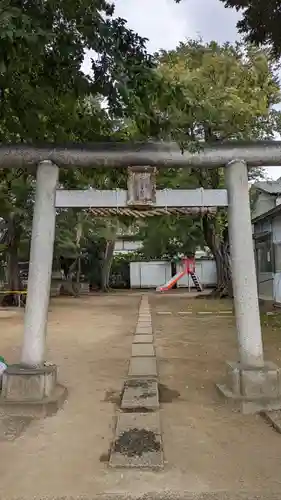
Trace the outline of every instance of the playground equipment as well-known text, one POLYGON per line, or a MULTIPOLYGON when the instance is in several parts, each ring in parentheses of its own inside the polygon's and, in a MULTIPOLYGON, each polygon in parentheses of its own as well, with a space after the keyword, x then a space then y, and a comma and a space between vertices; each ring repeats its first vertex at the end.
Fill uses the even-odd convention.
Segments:
POLYGON ((120 208, 126 209, 134 207, 141 211, 152 207, 154 215, 184 208, 205 210, 205 207, 228 206, 230 250, 232 262, 234 301, 239 352, 239 363, 228 363, 226 384, 217 386, 225 398, 236 401, 244 412, 253 413, 269 409, 281 409, 281 373, 276 365, 264 361, 254 253, 253 249, 251 219, 248 186, 248 168, 260 166, 281 166, 281 142, 275 141, 248 143, 235 141, 212 145, 202 144, 199 153, 182 152, 176 143, 150 142, 146 144, 118 143, 93 144, 88 146, 74 145, 69 147, 50 145, 39 147, 27 145, 0 145, 0 168, 28 168, 37 166, 37 179, 33 221, 28 288, 22 351, 20 365, 8 366, 3 375, 3 383, 0 398, 1 405, 10 405, 14 412, 16 403, 31 402, 43 406, 51 402, 53 410, 62 402, 65 393, 57 381, 57 369, 55 365, 46 365, 45 360, 46 335, 56 218, 56 207, 93 207, 98 210, 114 208, 118 216, 120 208), (136 203, 135 194, 131 198, 126 191, 106 191, 89 190, 84 192, 67 191, 63 201, 57 188, 59 168, 119 168, 133 166, 136 170, 136 179, 140 181, 140 189, 136 189, 140 203, 136 203), (149 180, 149 168, 164 167, 184 168, 189 166, 196 168, 225 168, 226 190, 187 190, 154 191, 149 180))
POLYGON ((177 282, 186 274, 190 276, 194 284, 197 291, 200 292, 203 290, 202 286, 197 276, 195 271, 196 271, 195 259, 193 258, 186 258, 186 257, 182 259, 182 270, 181 270, 163 285, 157 287, 156 290, 162 292, 170 290, 175 284, 177 282))

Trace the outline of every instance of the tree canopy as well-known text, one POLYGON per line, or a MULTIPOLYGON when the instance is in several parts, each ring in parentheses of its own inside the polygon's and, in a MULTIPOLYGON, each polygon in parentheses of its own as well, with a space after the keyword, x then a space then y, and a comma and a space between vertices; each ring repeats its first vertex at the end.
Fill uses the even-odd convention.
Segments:
POLYGON ((281 0, 219 0, 226 6, 224 7, 234 8, 242 13, 242 19, 237 24, 238 32, 245 36, 246 41, 259 45, 265 45, 269 44, 271 46, 273 54, 278 57, 281 55, 281 35, 280 31, 281 15, 281 0))
POLYGON ((201 222, 199 217, 194 218, 185 216, 175 216, 167 215, 163 217, 156 217, 150 220, 140 228, 140 232, 139 236, 142 240, 143 244, 142 252, 145 257, 149 259, 160 259, 165 258, 169 260, 178 255, 189 257, 193 257, 198 247, 203 247, 204 245, 201 222))
MULTIPOLYGON (((275 67, 267 53, 250 45, 234 44, 225 44, 221 46, 215 42, 205 44, 199 40, 190 40, 180 44, 176 50, 160 52, 157 57, 159 71, 165 84, 165 91, 151 99, 151 106, 158 110, 158 128, 155 132, 155 124, 143 123, 140 132, 145 137, 159 137, 165 139, 175 139, 185 148, 198 150, 206 142, 242 139, 248 140, 273 138, 275 133, 280 131, 280 112, 276 111, 273 106, 281 101, 278 77, 275 67)), ((220 210, 216 215, 206 214, 202 216, 202 227, 206 245, 210 248, 216 261, 219 287, 224 293, 230 280, 230 273, 227 231, 227 218, 224 210, 220 210)), ((158 187, 205 188, 224 188, 224 179, 222 170, 198 170, 192 169, 170 170, 159 174, 157 181, 158 187)), ((167 233, 171 233, 169 242, 173 241, 173 229, 179 222, 172 223, 166 219, 167 228, 155 242, 155 248, 159 248, 167 238, 167 233)), ((152 227, 146 234, 153 234, 153 222, 148 221, 148 225, 152 227)), ((186 232, 191 234, 189 223, 186 219, 186 232)), ((260 176, 262 172, 256 169, 252 175, 260 176)), ((192 237, 188 239, 191 244, 192 237)))
POLYGON ((47 0, 43 2, 36 0, 3 0, 0 7, 0 87, 1 95, 0 110, 1 116, 0 141, 70 140, 69 134, 73 123, 72 117, 78 100, 88 95, 101 95, 107 98, 110 110, 120 114, 129 106, 132 100, 131 92, 133 88, 135 98, 145 101, 144 82, 148 81, 153 62, 145 47, 146 40, 127 28, 125 20, 113 17, 114 5, 103 0, 96 1, 88 0, 47 0), (93 52, 91 76, 85 74, 80 69, 87 49, 93 52), (68 118, 68 126, 64 125, 68 118))
MULTIPOLYGON (((151 138, 174 139, 184 148, 197 150, 205 142, 232 139, 257 139, 273 137, 280 129, 280 115, 272 106, 280 101, 279 84, 274 64, 266 51, 259 51, 251 45, 219 45, 215 42, 205 44, 199 40, 182 43, 174 50, 151 55, 146 51, 146 40, 128 28, 124 20, 113 16, 114 5, 103 0, 44 0, 3 0, 0 7, 0 142, 87 142, 103 140, 141 138, 146 140, 151 138), (82 72, 81 66, 86 48, 92 52, 91 72, 88 76, 82 72)), ((16 170, 0 172, 0 252, 8 264, 9 286, 12 291, 19 288, 18 259, 29 247, 35 182, 33 173, 16 170)), ((219 266, 226 252, 226 217, 223 211, 214 216, 193 217, 170 217, 149 221, 141 230, 144 243, 144 253, 151 258, 178 253, 192 254, 202 239, 202 233, 219 266)), ((86 252, 99 255, 103 285, 106 289, 115 240, 121 225, 130 222, 119 219, 90 220, 88 213, 71 210, 60 213, 57 220, 56 257, 71 258, 79 267, 86 252)), ((125 188, 125 171, 84 170, 78 168, 60 172, 60 185, 70 188, 93 187, 103 189, 125 188)), ((158 174, 157 183, 159 188, 223 187, 222 171, 169 170, 158 174)))
MULTIPOLYGON (((281 55, 281 35, 280 31, 281 15, 281 0, 219 0, 227 8, 234 8, 242 14, 242 19, 237 22, 237 26, 238 32, 244 36, 245 41, 257 45, 270 46, 272 54, 278 59, 281 55)), ((175 0, 176 3, 179 3, 183 0, 175 0)))
MULTIPOLYGON (((149 101, 144 85, 154 81, 154 60, 146 51, 146 40, 128 28, 125 20, 114 17, 114 5, 104 0, 74 0, 70 2, 66 0, 2 0, 0 7, 0 142, 76 142, 86 142, 110 139, 118 132, 117 120, 133 113, 137 102, 143 102, 143 110, 149 101), (81 69, 86 49, 93 54, 90 75, 84 74, 81 69), (104 99, 107 104, 107 110, 101 104, 104 99)), ((15 169, 0 172, 1 253, 8 265, 8 289, 15 290, 20 288, 18 262, 24 236, 27 236, 27 249, 29 241, 34 193, 34 174, 15 169)), ((106 172, 84 172, 80 169, 60 172, 60 184, 70 187, 82 187, 92 185, 102 187, 111 183, 122 184, 124 178, 114 171, 106 172)), ((76 230, 81 222, 76 213, 68 216, 69 223, 75 219, 76 230)), ((67 245, 62 246, 61 241, 59 247, 65 251, 67 245)), ((62 217, 58 222, 66 225, 62 217)))

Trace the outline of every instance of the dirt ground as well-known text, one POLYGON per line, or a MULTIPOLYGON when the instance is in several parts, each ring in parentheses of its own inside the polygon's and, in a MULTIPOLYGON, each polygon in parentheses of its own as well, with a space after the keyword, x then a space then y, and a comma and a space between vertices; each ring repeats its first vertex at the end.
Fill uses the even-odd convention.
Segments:
MULTIPOLYGON (((243 416, 225 405, 216 391, 215 384, 224 378, 225 360, 237 360, 235 325, 231 314, 218 312, 232 310, 232 305, 227 301, 200 300, 189 298, 186 294, 165 295, 149 294, 157 354, 162 400, 160 412, 166 465, 162 472, 108 469, 106 459, 113 435, 118 408, 114 401, 114 395, 120 391, 127 372, 133 334, 141 295, 122 293, 76 299, 61 298, 51 302, 48 331, 48 360, 59 365, 59 380, 69 388, 68 400, 57 415, 40 421, 32 421, 17 439, 12 440, 0 434, 0 498, 52 498, 61 496, 92 497, 100 493, 137 495, 171 492, 175 494, 228 491, 233 492, 265 493, 265 498, 272 498, 275 493, 281 497, 281 436, 258 416, 243 416), (198 313, 212 311, 211 315, 198 313)), ((23 325, 23 313, 17 311, 9 313, 0 311, 0 352, 10 363, 18 361, 23 325)), ((263 317, 263 328, 266 358, 281 364, 280 315, 263 317)))

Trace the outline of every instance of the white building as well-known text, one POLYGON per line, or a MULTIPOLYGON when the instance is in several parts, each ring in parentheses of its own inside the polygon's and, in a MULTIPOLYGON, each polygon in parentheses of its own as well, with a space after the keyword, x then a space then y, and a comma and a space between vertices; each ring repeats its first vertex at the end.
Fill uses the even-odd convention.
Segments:
POLYGON ((281 178, 276 181, 254 183, 251 189, 254 199, 253 215, 252 219, 253 229, 254 246, 256 259, 257 277, 259 296, 261 299, 270 301, 281 304, 281 178))

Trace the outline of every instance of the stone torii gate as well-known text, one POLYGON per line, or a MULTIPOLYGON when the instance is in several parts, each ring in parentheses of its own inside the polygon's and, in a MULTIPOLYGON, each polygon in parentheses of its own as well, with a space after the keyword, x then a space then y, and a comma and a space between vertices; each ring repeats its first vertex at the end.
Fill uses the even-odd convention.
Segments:
POLYGON ((272 363, 264 361, 250 214, 247 167, 281 165, 281 143, 275 142, 241 143, 235 142, 205 147, 198 153, 181 152, 176 143, 149 143, 145 144, 113 143, 64 147, 0 146, 0 168, 37 168, 37 179, 33 221, 27 298, 21 359, 19 364, 8 367, 3 377, 0 404, 13 414, 32 413, 43 415, 56 410, 66 397, 66 389, 57 383, 57 367, 45 362, 46 333, 53 255, 56 213, 56 207, 93 207, 122 208, 138 204, 127 191, 100 191, 90 190, 83 192, 57 190, 59 168, 98 168, 102 166, 108 168, 134 167, 183 168, 189 166, 204 168, 225 167, 227 193, 223 190, 185 190, 157 191, 151 194, 148 204, 150 208, 228 206, 230 247, 232 263, 234 300, 239 350, 239 363, 227 363, 227 376, 224 385, 217 385, 225 397, 237 401, 244 413, 281 408, 281 381, 279 368, 272 363))

